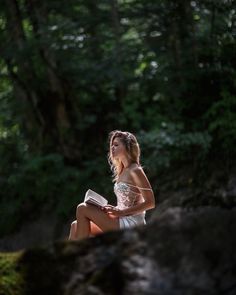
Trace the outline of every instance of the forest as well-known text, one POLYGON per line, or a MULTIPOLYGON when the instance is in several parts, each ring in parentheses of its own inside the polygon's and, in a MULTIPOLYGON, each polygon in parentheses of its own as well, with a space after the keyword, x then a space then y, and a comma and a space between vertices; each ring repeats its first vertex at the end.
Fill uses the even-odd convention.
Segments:
POLYGON ((83 198, 87 188, 92 188, 107 196, 112 194, 111 172, 107 160, 109 132, 116 129, 133 132, 137 137, 141 147, 141 162, 157 195, 160 188, 160 180, 182 167, 191 167, 194 177, 188 181, 197 186, 215 170, 222 169, 229 171, 233 167, 236 154, 236 6, 234 0, 164 0, 152 1, 130 0, 69 0, 65 1, 45 0, 5 0, 0 2, 0 201, 0 238, 18 230, 23 223, 36 219, 41 214, 54 214, 62 221, 69 220, 74 213, 75 207, 83 198))

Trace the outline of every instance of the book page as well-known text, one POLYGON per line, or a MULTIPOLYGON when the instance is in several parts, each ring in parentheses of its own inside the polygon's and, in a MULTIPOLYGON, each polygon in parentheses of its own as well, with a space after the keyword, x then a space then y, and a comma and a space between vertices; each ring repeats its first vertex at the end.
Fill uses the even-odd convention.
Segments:
POLYGON ((103 197, 97 193, 90 189, 86 192, 86 193, 84 201, 88 203, 91 203, 95 205, 102 206, 106 206, 108 203, 108 201, 103 197))

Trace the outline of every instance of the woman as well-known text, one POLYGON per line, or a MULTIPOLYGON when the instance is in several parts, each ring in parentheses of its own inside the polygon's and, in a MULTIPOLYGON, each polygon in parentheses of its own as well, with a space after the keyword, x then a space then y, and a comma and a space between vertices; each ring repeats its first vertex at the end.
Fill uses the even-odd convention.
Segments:
POLYGON ((112 170, 115 183, 114 189, 117 199, 117 206, 108 205, 101 208, 90 204, 82 203, 77 206, 76 219, 71 225, 69 240, 80 240, 103 232, 128 228, 142 224, 146 224, 145 219, 145 211, 155 207, 155 201, 152 189, 148 180, 139 162, 140 154, 140 149, 136 138, 131 132, 124 132, 116 130, 111 132, 109 136, 110 140, 110 148, 108 156, 109 161, 112 170))

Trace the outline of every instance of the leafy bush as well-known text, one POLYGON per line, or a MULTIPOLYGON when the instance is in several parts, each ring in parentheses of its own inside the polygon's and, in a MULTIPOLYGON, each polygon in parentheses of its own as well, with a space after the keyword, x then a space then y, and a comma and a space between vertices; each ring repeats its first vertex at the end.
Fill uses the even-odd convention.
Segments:
POLYGON ((223 90, 221 94, 221 99, 212 104, 212 105, 208 110, 205 116, 206 119, 209 123, 209 132, 215 139, 216 144, 218 149, 220 148, 221 152, 228 153, 232 155, 235 154, 236 134, 236 96, 231 94, 227 90, 223 90))
POLYGON ((24 293, 25 288, 25 284, 24 280, 23 275, 19 269, 18 265, 18 261, 21 257, 22 253, 21 252, 17 252, 15 253, 0 253, 0 295, 20 295, 24 293))
POLYGON ((151 175, 155 175, 164 169, 168 168, 175 162, 179 163, 189 161, 197 161, 206 157, 211 145, 211 137, 208 132, 184 132, 184 128, 181 124, 165 123, 163 122, 161 127, 148 132, 143 131, 139 133, 138 137, 141 147, 143 155, 143 164, 149 168, 151 175))
POLYGON ((29 157, 10 175, 6 178, 2 179, 2 186, 0 206, 2 210, 0 226, 1 235, 14 229, 21 220, 27 216, 30 218, 34 218, 40 215, 44 211, 54 210, 54 213, 65 216, 71 209, 75 203, 79 201, 80 185, 80 172, 76 168, 65 166, 62 156, 55 154, 49 154, 51 155, 41 156, 29 157))

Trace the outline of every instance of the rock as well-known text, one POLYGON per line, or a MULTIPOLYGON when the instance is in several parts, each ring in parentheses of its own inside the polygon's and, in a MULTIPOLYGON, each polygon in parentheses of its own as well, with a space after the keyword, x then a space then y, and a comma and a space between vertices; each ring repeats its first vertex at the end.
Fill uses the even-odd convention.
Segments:
MULTIPOLYGON (((184 166, 180 168, 170 170, 168 175, 164 175, 159 178, 159 183, 156 195, 157 202, 159 206, 157 208, 157 214, 164 211, 168 208, 178 206, 182 207, 195 208, 205 206, 212 206, 230 209, 236 206, 236 169, 232 168, 229 170, 215 163, 214 170, 213 167, 207 171, 198 170, 200 171, 195 172, 188 166, 184 166)), ((211 166, 214 165, 211 163, 207 163, 211 166)), ((235 163, 231 165, 235 168, 235 163)))
POLYGON ((159 205, 157 197, 158 206, 156 206, 156 209, 150 216, 151 221, 156 215, 158 216, 169 208, 175 207, 190 208, 188 209, 195 208, 206 206, 206 207, 210 206, 222 208, 231 209, 236 207, 236 176, 232 175, 228 180, 226 184, 215 186, 216 187, 207 188, 207 186, 197 187, 194 186, 190 187, 182 187, 178 189, 174 190, 169 190, 167 189, 160 192, 161 200, 159 205))
POLYGON ((207 207, 190 210, 177 207, 169 209, 152 219, 151 223, 141 227, 133 229, 108 233, 78 242, 60 241, 47 248, 37 248, 25 251, 22 256, 18 265, 19 272, 23 273, 27 288, 24 294, 51 294, 78 295, 89 294, 99 295, 108 294, 130 295, 143 294, 180 295, 187 294, 195 295, 236 294, 236 209, 229 210, 211 207, 207 207))

